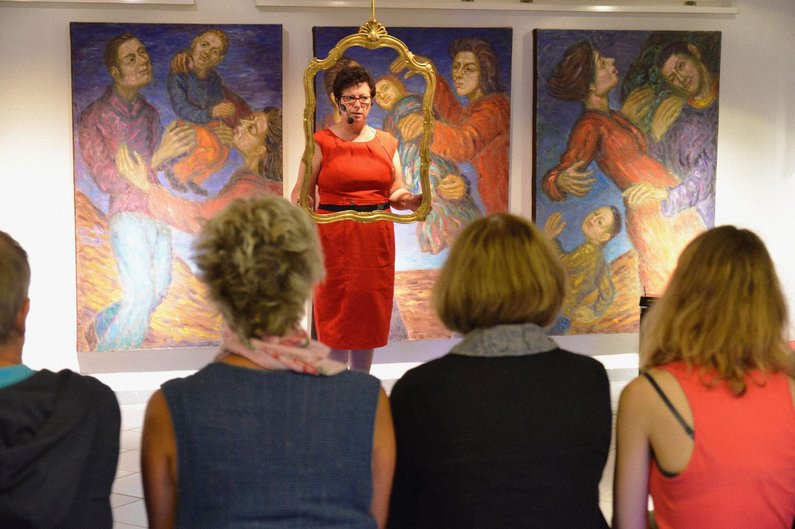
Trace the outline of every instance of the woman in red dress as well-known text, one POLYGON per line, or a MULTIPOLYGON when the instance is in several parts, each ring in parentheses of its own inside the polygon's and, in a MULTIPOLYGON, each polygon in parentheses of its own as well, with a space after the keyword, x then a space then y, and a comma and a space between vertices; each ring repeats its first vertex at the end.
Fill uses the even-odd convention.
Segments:
MULTIPOLYGON (((386 221, 363 223, 346 220, 318 225, 325 258, 326 279, 316 287, 314 297, 314 317, 319 340, 332 348, 330 358, 348 363, 354 369, 369 371, 374 348, 387 345, 393 303, 395 243, 393 223, 386 221)), ((391 208, 416 210, 421 205, 422 195, 411 194, 405 187, 395 137, 366 125, 375 92, 375 83, 368 71, 359 66, 348 66, 335 76, 333 94, 344 119, 314 134, 314 155, 309 172, 301 165, 297 182, 291 197, 297 204, 305 176, 309 180, 309 200, 314 206, 314 196, 318 196, 319 202, 315 208, 320 214, 346 210, 373 211, 391 208)))
POLYGON ((542 189, 554 201, 564 201, 569 195, 586 196, 595 181, 587 167, 594 160, 602 171, 621 191, 626 209, 626 225, 628 238, 637 252, 640 283, 646 295, 661 294, 676 264, 677 257, 686 244, 699 233, 705 230, 705 225, 693 207, 671 217, 663 217, 659 203, 668 197, 668 190, 680 183, 678 178, 649 154, 646 136, 621 112, 610 109, 608 94, 618 83, 619 78, 614 59, 604 56, 589 43, 583 42, 568 48, 549 81, 552 96, 561 100, 582 101, 584 112, 571 132, 566 150, 559 163, 544 176, 542 189))

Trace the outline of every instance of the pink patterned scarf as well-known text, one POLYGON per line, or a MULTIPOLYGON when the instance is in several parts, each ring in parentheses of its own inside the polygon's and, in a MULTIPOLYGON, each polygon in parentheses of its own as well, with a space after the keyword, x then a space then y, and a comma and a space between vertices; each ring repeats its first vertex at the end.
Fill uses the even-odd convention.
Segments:
POLYGON ((216 361, 221 360, 231 354, 236 354, 245 358, 266 369, 273 370, 289 370, 301 373, 316 375, 333 375, 348 369, 345 364, 327 358, 329 351, 329 347, 310 339, 303 329, 297 328, 285 336, 264 336, 260 339, 251 339, 248 344, 244 343, 234 331, 223 325, 222 330, 222 343, 216 361))

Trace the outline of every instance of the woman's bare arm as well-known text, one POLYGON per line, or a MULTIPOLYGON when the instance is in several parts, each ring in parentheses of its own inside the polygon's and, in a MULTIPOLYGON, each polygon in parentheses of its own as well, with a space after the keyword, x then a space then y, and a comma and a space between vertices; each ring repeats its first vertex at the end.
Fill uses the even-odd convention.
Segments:
POLYGON ((395 466, 396 452, 395 435, 389 402, 385 392, 381 388, 376 413, 373 444, 372 465, 373 496, 370 510, 378 525, 378 529, 385 529, 395 466))
POLYGON ((652 390, 642 378, 637 378, 625 387, 620 397, 616 430, 616 458, 613 493, 613 529, 646 529, 648 525, 648 484, 651 453, 648 437, 648 409, 646 404, 652 390))
POLYGON ((141 465, 145 502, 150 529, 172 529, 175 524, 178 490, 176 463, 176 438, 167 403, 161 391, 157 390, 151 397, 146 408, 142 437, 141 454, 141 465))

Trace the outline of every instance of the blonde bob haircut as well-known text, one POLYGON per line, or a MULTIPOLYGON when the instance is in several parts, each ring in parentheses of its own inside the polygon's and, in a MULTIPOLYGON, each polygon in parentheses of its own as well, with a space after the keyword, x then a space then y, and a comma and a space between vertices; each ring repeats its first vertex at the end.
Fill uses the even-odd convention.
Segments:
POLYGON ((713 385, 717 380, 709 380, 713 371, 735 395, 742 395, 746 389, 746 373, 754 368, 767 372, 782 371, 793 376, 793 357, 784 338, 787 321, 787 309, 773 263, 762 240, 751 231, 730 226, 721 226, 700 234, 684 249, 666 292, 650 309, 643 322, 642 368, 646 369, 675 361, 682 361, 691 366, 705 369, 702 379, 706 385, 713 385))
POLYGON ((549 241, 532 223, 515 215, 500 213, 474 220, 457 238, 434 286, 433 295, 434 306, 442 322, 450 329, 464 334, 476 329, 505 324, 530 323, 546 326, 553 321, 561 307, 565 290, 565 273, 549 241))
POLYGON ((220 213, 206 223, 195 244, 195 261, 200 271, 200 277, 209 289, 209 294, 229 327, 244 339, 285 335, 297 326, 305 309, 305 304, 315 283, 324 276, 322 254, 314 225, 307 214, 284 199, 275 195, 233 201, 220 213))

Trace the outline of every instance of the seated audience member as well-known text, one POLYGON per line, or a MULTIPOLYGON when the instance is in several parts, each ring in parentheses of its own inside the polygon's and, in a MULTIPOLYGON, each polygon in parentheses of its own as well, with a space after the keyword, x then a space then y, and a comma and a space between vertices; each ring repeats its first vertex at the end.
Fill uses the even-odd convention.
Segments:
POLYGON ((617 423, 617 457, 614 487, 614 529, 646 529, 648 492, 652 493, 657 525, 662 529, 699 528, 740 529, 791 529, 795 516, 795 388, 793 355, 784 339, 787 322, 786 307, 774 266, 762 241, 753 232, 725 225, 700 234, 684 249, 666 292, 649 310, 642 324, 644 339, 641 348, 642 374, 625 387, 620 399, 617 423))
POLYGON ((394 386, 391 396, 397 442, 397 464, 388 526, 392 529, 487 529, 494 528, 583 529, 608 527, 599 509, 599 484, 611 440, 611 414, 608 377, 602 364, 591 358, 562 350, 543 331, 557 316, 564 298, 565 275, 549 240, 530 222, 511 214, 495 214, 474 221, 457 238, 433 290, 434 304, 443 324, 465 336, 448 354, 407 372, 394 386))
POLYGON ((0 527, 10 529, 44 528, 63 529, 111 529, 113 523, 109 498, 119 456, 120 411, 114 392, 96 379, 65 370, 56 373, 46 370, 35 371, 22 363, 26 319, 30 305, 28 294, 30 271, 26 253, 14 239, 0 230, 0 527))
POLYGON ((323 274, 322 255, 314 225, 307 214, 280 197, 237 200, 206 224, 197 240, 195 260, 211 298, 224 318, 223 342, 216 360, 191 376, 166 382, 151 398, 146 411, 142 442, 142 466, 145 498, 151 529, 173 528, 206 529, 255 527, 375 529, 384 527, 394 467, 394 435, 387 397, 376 378, 361 372, 347 371, 344 364, 327 359, 329 348, 311 340, 299 326, 311 289, 323 274))

